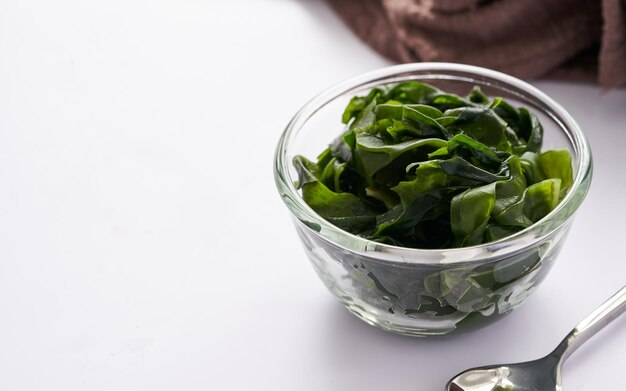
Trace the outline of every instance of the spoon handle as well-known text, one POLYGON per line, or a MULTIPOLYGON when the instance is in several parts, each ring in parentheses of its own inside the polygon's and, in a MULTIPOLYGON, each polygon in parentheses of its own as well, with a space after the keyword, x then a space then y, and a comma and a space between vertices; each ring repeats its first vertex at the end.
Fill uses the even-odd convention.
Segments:
POLYGON ((599 307, 582 320, 564 339, 555 350, 552 355, 559 357, 561 362, 565 360, 585 342, 602 329, 626 311, 626 285, 599 307))

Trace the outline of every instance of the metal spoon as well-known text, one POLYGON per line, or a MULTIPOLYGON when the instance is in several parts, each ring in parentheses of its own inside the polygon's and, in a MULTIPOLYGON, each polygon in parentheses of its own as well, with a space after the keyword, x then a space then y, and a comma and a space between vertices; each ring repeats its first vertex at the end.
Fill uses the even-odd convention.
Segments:
POLYGON ((580 346, 621 314, 626 311, 626 286, 625 286, 577 325, 564 339, 553 352, 541 359, 520 363, 481 367, 470 369, 459 374, 450 380, 446 387, 446 391, 561 391, 561 367, 564 361, 580 346))

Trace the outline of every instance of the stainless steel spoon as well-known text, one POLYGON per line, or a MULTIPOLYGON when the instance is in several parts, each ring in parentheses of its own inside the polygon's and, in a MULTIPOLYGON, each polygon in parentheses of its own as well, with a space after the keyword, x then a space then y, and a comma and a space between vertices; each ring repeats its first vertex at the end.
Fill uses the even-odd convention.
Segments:
POLYGON ((580 346, 621 314, 626 311, 626 286, 625 286, 577 325, 564 339, 553 352, 541 359, 521 363, 479 367, 462 372, 450 380, 445 391, 561 391, 561 367, 564 361, 580 346))

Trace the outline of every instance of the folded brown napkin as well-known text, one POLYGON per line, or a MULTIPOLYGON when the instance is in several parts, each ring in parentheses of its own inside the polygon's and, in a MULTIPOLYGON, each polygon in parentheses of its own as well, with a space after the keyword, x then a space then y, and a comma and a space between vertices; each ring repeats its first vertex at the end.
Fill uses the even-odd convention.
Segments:
POLYGON ((473 64, 495 69, 524 78, 550 77, 577 80, 594 80, 604 87, 626 86, 626 0, 327 0, 340 16, 358 36, 386 57, 399 62, 432 61, 446 61, 473 64))

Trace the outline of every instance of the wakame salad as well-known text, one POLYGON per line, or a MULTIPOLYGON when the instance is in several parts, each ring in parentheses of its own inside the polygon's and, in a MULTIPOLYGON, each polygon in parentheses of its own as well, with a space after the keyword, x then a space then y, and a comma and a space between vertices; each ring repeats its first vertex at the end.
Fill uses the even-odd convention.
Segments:
POLYGON ((322 217, 339 228, 367 239, 397 246, 427 249, 437 249, 472 246, 504 238, 534 224, 554 209, 572 187, 573 179, 571 156, 567 149, 542 150, 543 128, 536 115, 523 107, 515 107, 500 97, 490 98, 475 86, 465 97, 446 92, 416 80, 374 88, 366 95, 353 97, 343 112, 342 120, 346 129, 313 161, 298 155, 292 160, 298 173, 297 185, 305 202, 322 217))

